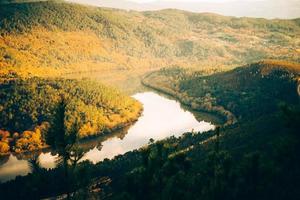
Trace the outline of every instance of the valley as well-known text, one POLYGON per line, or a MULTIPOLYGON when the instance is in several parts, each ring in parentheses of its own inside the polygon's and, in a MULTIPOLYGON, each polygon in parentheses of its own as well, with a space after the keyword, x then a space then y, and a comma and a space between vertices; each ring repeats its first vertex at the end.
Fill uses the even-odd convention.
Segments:
MULTIPOLYGON (((81 146, 84 150, 85 154, 81 160, 81 161, 88 160, 95 164, 108 158, 111 159, 115 156, 120 155, 133 150, 138 149, 146 145, 150 139, 158 140, 172 135, 179 136, 185 132, 192 131, 203 132, 214 128, 210 121, 206 122, 195 118, 193 114, 182 108, 178 102, 171 100, 152 92, 136 93, 133 97, 143 103, 143 112, 141 117, 139 117, 137 122, 123 129, 118 130, 103 136, 86 140, 81 142, 81 146), (163 114, 159 114, 159 112, 163 112, 163 114)), ((49 150, 36 151, 32 153, 19 154, 3 157, 2 160, 7 160, 2 164, 0 164, 0 180, 5 181, 9 179, 14 178, 18 175, 25 175, 31 171, 27 162, 33 157, 37 157, 43 168, 54 168, 55 164, 55 159, 58 157, 57 152, 49 150), (11 169, 12 166, 19 166, 19 170, 11 169)), ((201 116, 201 112, 197 114, 201 116)))
POLYGON ((0 194, 5 199, 120 199, 171 200, 199 199, 210 200, 297 199, 299 195, 300 178, 299 139, 300 111, 299 99, 300 77, 300 19, 270 19, 223 16, 211 13, 195 13, 173 9, 150 11, 138 11, 88 6, 58 0, 40 1, 7 0, 0 3, 0 194))

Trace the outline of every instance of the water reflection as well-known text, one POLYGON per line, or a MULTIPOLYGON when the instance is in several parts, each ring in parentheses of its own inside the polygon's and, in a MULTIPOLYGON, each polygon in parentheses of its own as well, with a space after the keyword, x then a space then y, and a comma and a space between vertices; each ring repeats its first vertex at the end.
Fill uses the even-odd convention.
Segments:
POLYGON ((9 180, 17 176, 18 175, 25 175, 29 173, 30 172, 30 168, 27 160, 18 160, 16 156, 11 155, 10 154, 6 163, 0 166, 0 178, 1 182, 9 180))
MULTIPOLYGON (((152 92, 136 93, 133 97, 143 103, 144 110, 142 115, 134 125, 107 137, 102 137, 82 143, 82 147, 87 150, 82 160, 89 160, 94 163, 101 161, 106 158, 112 158, 117 155, 126 153, 131 150, 137 149, 147 144, 150 138, 157 140, 165 138, 173 135, 178 136, 185 132, 192 131, 192 130, 201 132, 210 130, 214 128, 212 124, 204 121, 198 122, 192 113, 181 108, 180 104, 177 101, 168 99, 152 92)), ((24 175, 30 172, 27 160, 19 160, 10 154, 8 161, 0 167, 0 180, 3 181, 13 178, 17 175, 24 175)), ((46 168, 55 168, 55 161, 57 157, 54 152, 44 152, 39 155, 39 161, 42 166, 46 168)))
POLYGON ((150 138, 152 138, 156 140, 165 138, 172 135, 178 136, 185 132, 194 130, 202 132, 215 128, 212 124, 202 121, 198 122, 190 112, 183 110, 178 102, 164 98, 155 93, 150 92, 140 93, 132 96, 144 104, 144 112, 135 125, 130 128, 126 136, 122 140, 118 138, 111 138, 103 142, 101 150, 95 148, 86 153, 83 159, 88 159, 95 163, 107 158, 112 158, 116 155, 124 153, 131 150, 136 149, 147 144, 150 138))
POLYGON ((49 169, 55 168, 56 166, 55 162, 59 156, 57 155, 59 154, 54 155, 50 154, 52 153, 50 152, 46 153, 41 153, 38 158, 39 164, 43 167, 49 169))

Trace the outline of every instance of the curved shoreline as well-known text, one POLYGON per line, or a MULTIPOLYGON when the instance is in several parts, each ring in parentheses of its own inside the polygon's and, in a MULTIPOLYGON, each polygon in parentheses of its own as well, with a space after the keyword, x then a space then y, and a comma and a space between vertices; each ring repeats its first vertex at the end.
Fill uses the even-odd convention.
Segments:
POLYGON ((237 123, 237 120, 233 113, 229 112, 231 111, 226 110, 221 106, 214 106, 213 105, 211 109, 208 109, 203 106, 199 104, 193 103, 195 99, 191 97, 185 97, 185 100, 182 95, 178 95, 173 89, 169 88, 165 88, 158 85, 156 85, 152 83, 148 80, 150 76, 158 72, 156 71, 149 73, 142 78, 141 82, 144 86, 154 90, 170 96, 176 99, 182 104, 190 108, 195 111, 205 112, 217 116, 218 118, 222 118, 224 122, 222 126, 226 126, 231 125, 237 123))
MULTIPOLYGON (((141 115, 143 111, 143 108, 141 108, 141 109, 138 113, 137 117, 134 119, 129 121, 129 122, 117 124, 116 126, 109 129, 106 129, 101 132, 98 133, 100 134, 94 134, 96 135, 89 136, 82 138, 80 138, 78 142, 81 143, 83 143, 92 139, 103 137, 111 135, 116 132, 131 126, 132 125, 138 120, 141 115)), ((18 156, 28 154, 40 153, 44 151, 51 151, 53 150, 51 146, 47 144, 45 144, 40 148, 32 150, 22 151, 18 152, 14 152, 0 153, 0 158, 3 157, 13 155, 18 156)))

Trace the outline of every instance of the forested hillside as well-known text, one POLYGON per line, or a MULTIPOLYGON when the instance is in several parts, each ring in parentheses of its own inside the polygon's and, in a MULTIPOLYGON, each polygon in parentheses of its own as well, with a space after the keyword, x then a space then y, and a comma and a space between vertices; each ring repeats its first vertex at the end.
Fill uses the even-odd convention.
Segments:
POLYGON ((113 130, 128 125, 137 119, 142 108, 140 103, 114 89, 89 80, 83 80, 79 81, 64 79, 44 79, 35 77, 26 79, 18 78, 6 80, 0 84, 0 140, 0 153, 14 152, 20 152, 28 150, 35 150, 41 148, 47 144, 52 145, 57 130, 56 123, 57 117, 55 113, 60 102, 64 100, 66 104, 66 108, 64 122, 65 129, 70 133, 76 125, 78 130, 78 137, 82 138, 111 132, 113 130))
POLYGON ((175 66, 202 68, 213 68, 222 69, 255 61, 265 58, 274 58, 295 61, 299 61, 299 36, 300 32, 299 19, 291 20, 273 20, 246 18, 225 17, 213 14, 198 14, 175 10, 167 10, 148 12, 140 12, 91 7, 57 1, 47 2, 13 3, 0 5, 0 73, 7 73, 11 71, 16 71, 20 74, 26 75, 30 74, 47 76, 52 75, 58 75, 66 72, 109 69, 148 68, 175 66))
POLYGON ((233 124, 240 120, 244 121, 254 119, 259 114, 264 115, 274 111, 280 102, 284 100, 294 103, 295 98, 297 102, 297 86, 294 82, 298 80, 300 75, 300 65, 296 64, 279 61, 273 61, 269 60, 256 63, 245 66, 226 72, 222 72, 207 76, 205 71, 194 71, 177 68, 161 69, 160 71, 154 72, 145 77, 143 81, 144 84, 172 95, 177 98, 183 103, 190 106, 194 109, 202 110, 216 113, 225 118, 227 124, 233 124))
MULTIPOLYGON (((158 11, 140 12, 86 6, 58 1, 5 0, 0 2, 0 154, 16 153, 40 149, 50 145, 55 155, 55 168, 44 168, 40 165, 38 155, 30 154, 31 158, 28 162, 29 174, 0 184, 1 199, 41 199, 45 198, 64 199, 146 199, 171 199, 232 200, 299 199, 300 177, 300 126, 300 64, 300 20, 274 20, 228 17, 207 13, 193 13, 171 9, 158 11), (150 139, 149 145, 95 164, 83 159, 85 152, 78 139, 105 134, 134 122, 141 114, 142 104, 114 89, 89 79, 68 79, 66 75, 87 72, 92 74, 97 71, 104 74, 99 79, 116 79, 122 87, 130 88, 147 72, 142 82, 145 86, 171 95, 193 109, 216 114, 224 119, 224 124, 214 130, 202 133, 192 131, 177 138, 172 137, 157 141, 150 139), (135 73, 139 75, 128 78, 127 84, 122 84, 121 79, 135 73), (115 75, 116 70, 122 75, 115 75)), ((122 146, 112 146, 117 149, 122 146)))

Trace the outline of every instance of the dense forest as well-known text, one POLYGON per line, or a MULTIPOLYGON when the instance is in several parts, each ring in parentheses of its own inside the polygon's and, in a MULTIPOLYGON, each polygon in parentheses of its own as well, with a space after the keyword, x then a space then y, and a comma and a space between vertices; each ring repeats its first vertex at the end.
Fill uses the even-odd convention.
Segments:
POLYGON ((177 98, 183 103, 190 106, 194 109, 202 110, 216 113, 225 118, 227 124, 233 124, 240 120, 251 120, 260 114, 263 115, 274 111, 280 102, 284 100, 294 104, 297 96, 297 86, 294 82, 298 80, 300 67, 299 64, 280 61, 267 60, 237 68, 231 71, 216 73, 213 75, 207 75, 207 71, 193 71, 180 68, 165 68, 149 74, 143 79, 143 83, 148 86, 169 94, 177 98), (272 90, 272 85, 275 89, 272 90))
POLYGON ((74 125, 79 126, 78 134, 80 138, 111 132, 113 130, 129 124, 137 119, 142 108, 141 104, 135 100, 114 89, 96 82, 88 80, 74 80, 50 78, 46 79, 34 77, 25 79, 17 77, 13 79, 5 79, 0 86, 0 140, 0 153, 6 153, 12 151, 19 152, 29 150, 34 150, 42 147, 47 144, 53 144, 53 135, 55 131, 56 118, 55 115, 57 107, 62 100, 66 101, 65 127, 70 132, 74 125))
POLYGON ((172 9, 140 12, 87 6, 61 1, 5 0, 0 2, 0 154, 21 153, 49 147, 57 154, 56 168, 48 169, 42 167, 37 154, 30 154, 29 166, 31 173, 0 184, 1 199, 103 199, 126 200, 145 199, 182 200, 186 199, 221 200, 299 199, 300 193, 300 98, 300 42, 300 20, 261 19, 229 17, 206 13, 201 14, 172 9), (127 89, 143 75, 142 84, 147 87, 171 95, 194 110, 209 112, 223 119, 225 123, 205 133, 189 132, 179 137, 171 137, 158 141, 150 140, 147 146, 95 164, 87 160, 82 161, 84 154, 82 139, 106 134, 133 123, 140 116, 142 109, 141 103, 113 88, 89 79, 70 79, 66 75, 87 72, 99 72, 108 79, 113 79, 127 89), (136 73, 131 82, 124 85, 120 74, 116 75, 114 70, 119 71, 125 77, 136 73))
POLYGON ((274 58, 299 62, 299 19, 291 20, 274 20, 228 17, 212 14, 200 14, 171 9, 159 11, 136 12, 86 6, 60 1, 42 1, 40 2, 0 4, 0 69, 2 74, 11 71, 16 71, 22 75, 30 74, 47 76, 58 75, 75 70, 82 71, 112 69, 147 68, 153 68, 173 66, 190 67, 201 69, 226 69, 267 58, 274 58))
MULTIPOLYGON (((107 159, 100 163, 93 165, 87 161, 71 166, 63 165, 56 169, 48 170, 40 168, 36 162, 32 159, 33 173, 25 177, 19 177, 15 180, 0 185, 0 192, 11 199, 29 198, 34 199, 52 196, 79 199, 190 199, 205 199, 209 200, 224 199, 299 199, 300 170, 299 148, 300 142, 299 133, 300 113, 299 97, 297 93, 297 80, 299 76, 299 66, 292 64, 273 64, 269 62, 255 64, 223 73, 204 76, 194 72, 194 79, 187 79, 181 78, 181 90, 188 89, 201 96, 203 88, 199 87, 193 87, 193 82, 207 80, 204 87, 209 87, 211 92, 222 86, 224 90, 223 101, 216 99, 216 103, 226 106, 225 102, 230 101, 233 107, 225 107, 237 116, 238 121, 202 134, 196 132, 186 133, 179 138, 172 137, 159 141, 149 140, 149 146, 118 156, 111 160, 107 159), (237 113, 233 108, 239 104, 247 105, 237 113), (63 177, 61 184, 56 181, 57 176, 63 177), (215 79, 221 80, 223 84, 218 84, 215 79), (247 91, 248 98, 243 97, 247 91), (258 111, 265 108, 264 112, 258 111), (260 91, 265 92, 262 96, 260 91), (66 186, 66 182, 71 184, 66 186), (256 88, 251 90, 252 86, 256 88)), ((163 74, 167 80, 169 75, 182 74, 178 68, 168 72, 164 70, 157 73, 163 74)), ((70 159, 67 155, 66 160, 70 159)))

